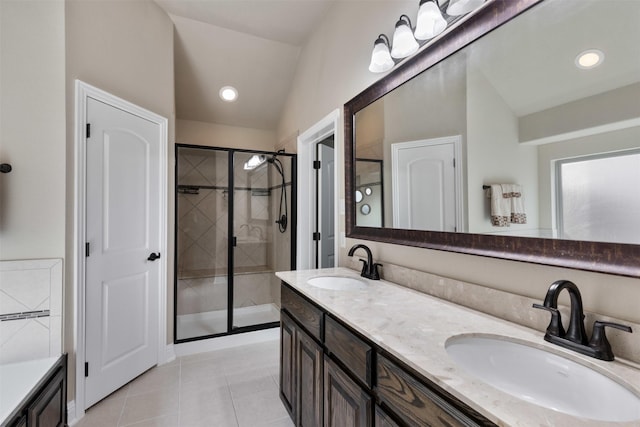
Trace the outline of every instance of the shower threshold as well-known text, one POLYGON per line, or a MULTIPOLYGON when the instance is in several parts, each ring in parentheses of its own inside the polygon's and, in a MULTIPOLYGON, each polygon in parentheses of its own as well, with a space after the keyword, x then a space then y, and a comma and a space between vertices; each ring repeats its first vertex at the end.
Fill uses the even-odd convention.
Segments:
MULTIPOLYGON (((199 313, 180 315, 177 316, 177 336, 180 340, 210 335, 223 334, 227 332, 227 309, 199 313)), ((280 312, 278 306, 272 303, 253 306, 234 308, 234 328, 238 328, 269 323, 280 321, 280 312)))

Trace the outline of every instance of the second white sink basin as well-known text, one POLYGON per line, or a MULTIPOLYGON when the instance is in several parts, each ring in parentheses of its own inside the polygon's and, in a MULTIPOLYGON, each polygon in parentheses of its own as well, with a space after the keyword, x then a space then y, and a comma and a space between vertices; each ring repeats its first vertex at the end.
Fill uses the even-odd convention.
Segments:
POLYGON ((640 420, 640 397, 625 386, 601 373, 581 364, 541 349, 498 337, 460 335, 450 338, 445 345, 447 353, 461 367, 467 372, 496 388, 523 400, 564 413, 593 420, 622 422, 640 420))
POLYGON ((324 289, 333 290, 351 290, 364 289, 368 286, 366 282, 357 278, 342 276, 320 276, 309 279, 307 283, 312 286, 324 289))

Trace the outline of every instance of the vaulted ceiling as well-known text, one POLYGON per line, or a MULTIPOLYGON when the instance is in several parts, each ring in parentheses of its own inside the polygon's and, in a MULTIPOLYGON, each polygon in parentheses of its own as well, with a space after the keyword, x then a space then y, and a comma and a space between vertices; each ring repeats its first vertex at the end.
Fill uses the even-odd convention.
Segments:
POLYGON ((175 89, 177 118, 252 128, 272 130, 276 128, 293 80, 301 48, 322 20, 335 0, 155 0, 171 17, 175 25, 175 89), (228 85, 235 87, 239 93, 237 101, 230 103, 222 101, 218 95, 220 88, 228 85))

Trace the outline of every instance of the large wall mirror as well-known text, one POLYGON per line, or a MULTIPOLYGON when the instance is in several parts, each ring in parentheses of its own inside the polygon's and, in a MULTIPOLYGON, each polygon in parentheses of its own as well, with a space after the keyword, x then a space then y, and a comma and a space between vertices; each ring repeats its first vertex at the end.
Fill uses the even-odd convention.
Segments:
POLYGON ((600 0, 495 0, 489 1, 471 17, 346 104, 345 115, 347 233, 350 237, 640 277, 640 25, 640 2, 600 0), (361 213, 355 195, 365 181, 385 183, 379 187, 381 204, 375 225, 361 213), (380 178, 371 180, 371 161, 380 162, 380 178), (596 65, 583 64, 580 55, 590 53, 596 65))

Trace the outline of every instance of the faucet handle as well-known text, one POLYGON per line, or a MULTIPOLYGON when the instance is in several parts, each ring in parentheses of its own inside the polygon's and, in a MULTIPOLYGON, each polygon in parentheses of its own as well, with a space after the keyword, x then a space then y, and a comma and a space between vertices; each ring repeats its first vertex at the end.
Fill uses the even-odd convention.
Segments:
POLYGON ((557 308, 549 307, 540 304, 534 303, 533 308, 545 310, 551 312, 551 319, 546 331, 546 335, 560 337, 564 337, 565 331, 562 324, 560 311, 557 308))
POLYGON ((366 277, 368 274, 369 267, 367 261, 364 259, 359 259, 359 261, 363 263, 361 272, 361 276, 366 277))
POLYGON ((631 327, 613 322, 601 321, 595 321, 591 338, 588 345, 595 350, 597 358, 604 360, 611 361, 615 359, 609 342, 607 339, 605 331, 605 327, 613 327, 627 332, 632 333, 631 327))
POLYGON ((371 279, 375 280, 379 280, 380 278, 380 276, 378 268, 379 267, 384 266, 380 263, 373 263, 372 267, 371 268, 371 279))

